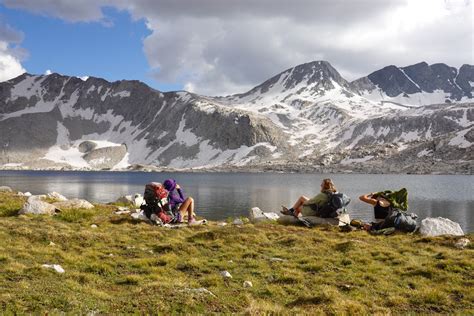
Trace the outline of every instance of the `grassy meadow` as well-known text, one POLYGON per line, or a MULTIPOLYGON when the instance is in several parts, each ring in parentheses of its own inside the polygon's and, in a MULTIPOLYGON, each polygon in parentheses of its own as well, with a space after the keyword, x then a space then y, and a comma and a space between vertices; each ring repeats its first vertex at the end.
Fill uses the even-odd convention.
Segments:
POLYGON ((220 226, 215 223, 178 229, 168 229, 134 221, 127 215, 114 215, 115 206, 97 204, 94 210, 65 210, 57 216, 16 216, 25 199, 12 193, 0 193, 0 314, 44 313, 105 314, 127 313, 166 314, 172 313, 307 314, 404 314, 409 313, 474 314, 474 248, 471 244, 463 250, 454 247, 455 237, 424 238, 418 235, 398 234, 387 236, 373 236, 363 231, 340 232, 338 228, 325 226, 314 228, 283 226, 271 223, 220 226), (66 270, 63 274, 44 268, 42 264, 59 264, 66 270), (233 277, 224 279, 220 272, 226 269, 233 277), (243 281, 251 281, 253 287, 243 287, 243 281))

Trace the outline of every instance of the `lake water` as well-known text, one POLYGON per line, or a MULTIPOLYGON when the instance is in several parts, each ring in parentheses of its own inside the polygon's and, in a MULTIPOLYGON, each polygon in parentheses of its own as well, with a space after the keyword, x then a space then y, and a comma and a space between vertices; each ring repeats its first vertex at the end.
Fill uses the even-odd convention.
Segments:
POLYGON ((6 185, 23 192, 29 191, 34 194, 40 194, 56 191, 70 198, 84 198, 93 202, 114 202, 119 196, 143 192, 145 183, 153 181, 162 182, 167 178, 172 177, 183 187, 186 196, 193 196, 196 202, 196 208, 198 215, 215 220, 238 216, 246 216, 250 207, 257 206, 264 211, 279 211, 281 204, 289 206, 301 195, 312 197, 318 192, 322 178, 332 178, 340 192, 344 192, 352 198, 349 208, 352 218, 359 218, 367 221, 372 219, 373 211, 371 206, 358 200, 358 196, 370 192, 407 187, 409 194, 409 211, 419 214, 419 220, 426 217, 446 217, 460 223, 465 232, 474 232, 474 176, 446 175, 402 175, 314 174, 252 173, 156 173, 134 172, 67 172, 45 171, 0 171, 0 185, 6 185))

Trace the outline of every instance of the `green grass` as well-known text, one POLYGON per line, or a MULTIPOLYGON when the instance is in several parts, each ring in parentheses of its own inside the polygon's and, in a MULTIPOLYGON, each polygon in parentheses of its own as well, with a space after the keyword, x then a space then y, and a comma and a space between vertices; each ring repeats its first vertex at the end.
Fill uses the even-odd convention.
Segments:
POLYGON ((128 217, 113 215, 114 206, 99 205, 93 210, 65 210, 57 216, 11 216, 23 205, 23 200, 11 194, 1 194, 0 202, 0 312, 5 313, 63 313, 84 314, 95 312, 107 314, 126 313, 162 314, 177 313, 317 314, 326 313, 334 314, 413 313, 472 314, 474 310, 474 276, 473 247, 461 250, 452 247, 457 238, 444 237, 428 238, 415 235, 397 234, 389 236, 372 236, 362 231, 343 233, 332 227, 308 228, 266 224, 220 227, 215 224, 172 230, 135 222, 128 217), (61 265, 66 271, 63 275, 41 267, 44 263, 61 265), (229 271, 234 277, 226 282, 219 273, 223 270, 229 271), (202 287, 214 293, 217 297, 191 290, 202 287), (247 279, 253 283, 253 287, 244 289, 243 284, 247 279), (90 224, 96 224, 99 228, 91 228, 90 224))

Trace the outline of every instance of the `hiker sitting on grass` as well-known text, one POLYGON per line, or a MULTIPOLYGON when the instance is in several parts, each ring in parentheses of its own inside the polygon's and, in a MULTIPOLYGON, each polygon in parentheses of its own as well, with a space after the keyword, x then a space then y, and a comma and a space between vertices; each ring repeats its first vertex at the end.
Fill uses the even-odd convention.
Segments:
POLYGON ((405 231, 413 231, 416 227, 416 214, 406 214, 408 206, 407 190, 403 188, 398 191, 389 191, 389 190, 362 195, 358 198, 362 201, 372 205, 374 208, 374 212, 375 222, 364 225, 364 229, 371 231, 384 229, 393 227, 405 231))
POLYGON ((324 206, 328 205, 329 195, 330 194, 337 192, 337 190, 334 184, 331 179, 324 179, 321 184, 321 192, 312 198, 310 199, 304 196, 300 196, 293 206, 289 209, 282 205, 282 209, 281 213, 285 215, 292 215, 296 217, 300 214, 303 216, 333 217, 335 217, 338 215, 336 214, 324 214, 324 206))
POLYGON ((194 207, 194 198, 190 197, 185 198, 183 192, 181 188, 174 179, 168 179, 164 181, 163 185, 169 193, 168 198, 169 205, 174 214, 177 210, 181 214, 181 218, 184 218, 184 215, 187 213, 188 224, 192 224, 196 222, 195 218, 194 207))

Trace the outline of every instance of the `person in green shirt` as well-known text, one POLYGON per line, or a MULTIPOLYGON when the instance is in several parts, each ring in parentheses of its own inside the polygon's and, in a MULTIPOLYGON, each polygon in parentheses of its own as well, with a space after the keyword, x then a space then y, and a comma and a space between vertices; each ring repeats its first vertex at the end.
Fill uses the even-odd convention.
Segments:
POLYGON ((328 200, 328 193, 333 193, 338 192, 332 180, 330 179, 324 179, 321 184, 321 190, 319 194, 310 199, 304 196, 300 196, 293 206, 289 209, 283 205, 281 213, 285 215, 292 215, 298 217, 300 213, 303 216, 319 216, 318 208, 319 208, 327 204, 328 200))

